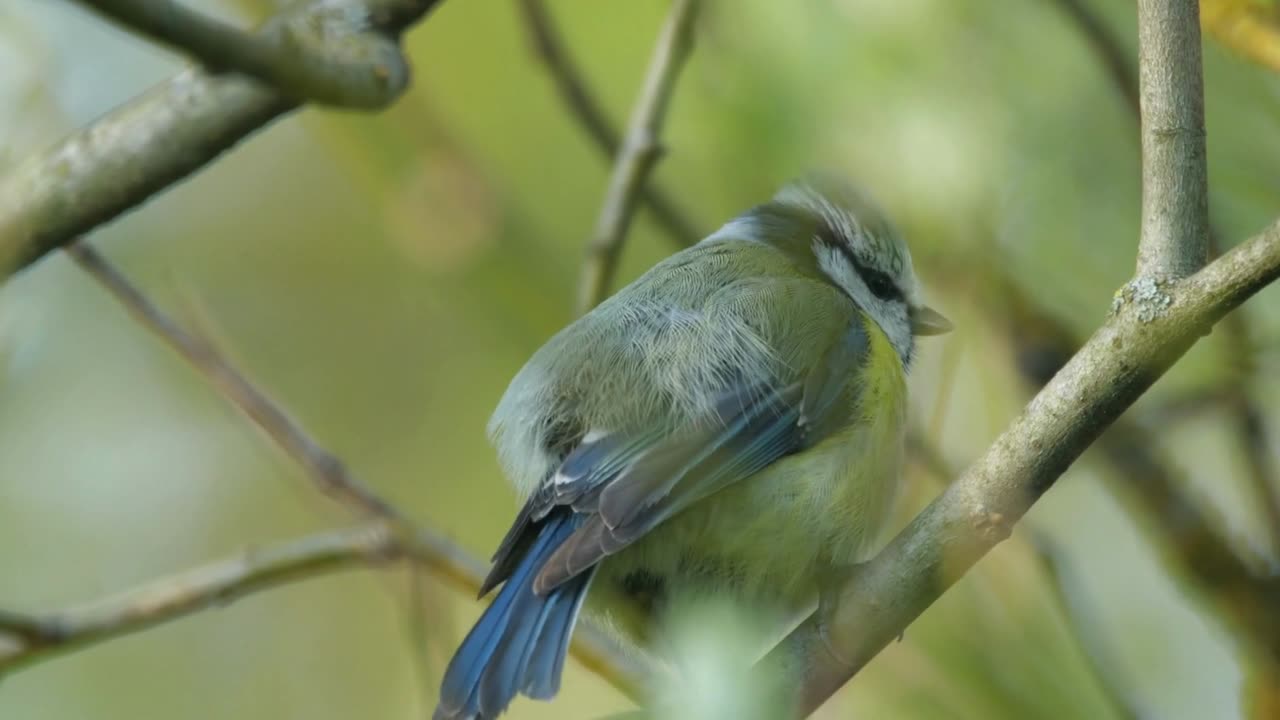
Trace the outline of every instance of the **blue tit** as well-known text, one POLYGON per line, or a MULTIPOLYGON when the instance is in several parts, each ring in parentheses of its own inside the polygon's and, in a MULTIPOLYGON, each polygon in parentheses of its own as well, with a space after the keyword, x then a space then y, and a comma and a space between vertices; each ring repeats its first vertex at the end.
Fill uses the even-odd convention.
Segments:
POLYGON ((621 606, 650 623, 681 597, 720 597, 748 609, 811 609, 823 582, 865 558, 890 512, 900 478, 907 399, 906 374, 915 353, 915 336, 945 333, 951 324, 922 303, 907 246, 879 210, 859 189, 832 177, 815 175, 787 184, 768 202, 745 212, 693 247, 674 254, 549 340, 516 375, 491 418, 489 432, 502 466, 525 502, 498 549, 480 595, 503 585, 452 659, 444 676, 435 719, 495 718, 518 693, 545 700, 556 694, 575 622, 590 590, 588 612, 606 615, 629 639, 644 645, 643 623, 619 621, 621 606))

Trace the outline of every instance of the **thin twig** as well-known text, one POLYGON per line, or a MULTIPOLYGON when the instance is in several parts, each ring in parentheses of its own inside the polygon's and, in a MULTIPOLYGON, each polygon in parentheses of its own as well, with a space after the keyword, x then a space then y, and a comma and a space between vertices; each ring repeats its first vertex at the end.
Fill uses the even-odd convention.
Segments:
MULTIPOLYGON (((215 75, 195 70, 182 73, 113 111, 49 149, 28 158, 0 181, 0 277, 10 274, 139 205, 163 189, 191 175, 250 134, 299 106, 295 100, 254 80, 237 75, 215 75)), ((372 29, 395 36, 430 12, 441 0, 319 0, 282 11, 268 23, 316 23, 325 27, 333 43, 340 44, 372 29)))
POLYGON ((991 548, 1010 534, 1013 525, 1094 440, 1225 314, 1280 276, 1280 226, 1279 222, 1190 277, 1164 286, 1170 302, 1156 306, 1131 295, 978 460, 839 590, 839 599, 805 621, 766 659, 765 672, 794 666, 794 658, 805 657, 805 674, 797 695, 800 714, 810 714, 860 669, 991 548))
POLYGON ((224 605, 244 596, 297 580, 338 570, 379 564, 401 556, 404 550, 381 522, 363 527, 326 532, 256 550, 248 550, 238 556, 193 569, 87 605, 50 614, 32 621, 34 632, 28 633, 20 644, 6 651, 0 645, 0 675, 66 652, 139 631, 206 609, 224 605))
POLYGON ((1130 689, 1133 685, 1128 673, 1124 672, 1108 646, 1107 639, 1095 614, 1083 598, 1079 580, 1074 575, 1065 554, 1047 535, 1033 532, 1031 542, 1042 570, 1048 579, 1053 596, 1069 626, 1071 636, 1077 644, 1097 685, 1110 704, 1116 717, 1125 720, 1141 720, 1150 716, 1140 698, 1130 689))
POLYGON ((1101 61, 1115 89, 1124 99, 1136 119, 1141 115, 1138 79, 1135 66, 1130 60, 1128 51, 1119 37, 1089 5, 1087 0, 1053 0, 1056 4, 1077 26, 1101 61))
POLYGON ((1138 251, 1137 274, 1155 280, 1185 278, 1202 267, 1208 256, 1208 215, 1203 86, 1199 16, 1199 0, 1138 0, 1139 66, 1143 168, 1142 179, 1142 228, 1138 251))
POLYGON ((580 286, 578 310, 581 315, 607 297, 615 273, 619 254, 643 187, 660 154, 659 140, 661 129, 678 74, 692 48, 694 25, 701 0, 674 0, 655 47, 643 87, 633 112, 627 133, 615 164, 593 235, 588 245, 580 286))
POLYGON ((253 77, 296 100, 349 108, 381 109, 398 97, 409 84, 409 68, 396 42, 384 33, 358 33, 340 42, 334 42, 327 22, 269 22, 260 32, 252 33, 197 12, 174 0, 79 0, 83 5, 141 35, 195 59, 211 72, 234 71, 253 77))
MULTIPOLYGON (((361 513, 381 519, 383 531, 393 536, 394 547, 402 554, 411 556, 431 571, 432 575, 469 594, 477 593, 487 572, 485 565, 442 536, 422 528, 360 481, 338 458, 315 441, 282 408, 244 376, 209 343, 185 330, 156 306, 113 265, 83 240, 67 247, 68 255, 120 302, 130 315, 182 356, 305 470, 309 478, 326 494, 361 513)), ((585 622, 575 630, 571 652, 580 663, 631 698, 639 700, 643 693, 643 669, 605 634, 585 622)))
MULTIPOLYGON (((537 55, 546 66, 571 117, 576 120, 592 142, 608 160, 617 157, 621 146, 620 134, 611 124, 605 112, 586 82, 585 76, 570 54, 543 0, 520 0, 525 25, 532 45, 537 55)), ((641 201, 673 243, 680 247, 692 245, 701 235, 694 224, 671 197, 654 183, 650 181, 641 190, 641 201)))
POLYGON ((156 306, 109 261, 84 241, 67 246, 66 251, 77 264, 118 300, 135 320, 151 331, 185 359, 226 398, 274 440, 279 447, 302 467, 323 493, 369 516, 404 521, 404 517, 390 504, 356 478, 337 457, 322 447, 274 401, 242 374, 207 341, 188 332, 156 306))

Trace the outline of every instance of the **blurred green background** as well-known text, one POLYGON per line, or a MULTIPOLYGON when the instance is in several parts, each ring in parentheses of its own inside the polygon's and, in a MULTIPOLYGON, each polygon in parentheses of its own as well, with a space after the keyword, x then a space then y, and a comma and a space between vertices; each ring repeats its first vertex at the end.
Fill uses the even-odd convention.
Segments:
MULTIPOLYGON (((377 116, 306 110, 273 126, 198 175, 95 234, 91 239, 169 310, 216 341, 356 472, 411 514, 486 558, 517 508, 483 436, 484 422, 510 377, 536 347, 570 318, 582 246, 593 224, 609 168, 567 114, 531 50, 513 0, 449 1, 407 36, 414 86, 396 106, 377 116)), ((958 322, 958 332, 926 344, 912 379, 915 420, 958 466, 978 454, 1027 399, 1003 333, 975 300, 997 267, 1079 333, 1097 325, 1133 267, 1139 198, 1137 127, 1086 42, 1050 0, 993 3, 950 0, 732 0, 710 5, 672 106, 658 178, 706 231, 769 195, 778 183, 816 164, 841 169, 870 186, 907 234, 932 303, 958 322)), ((0 289, 0 607, 37 613, 92 599, 246 548, 349 522, 253 427, 64 258, 50 256, 0 289)), ((415 598, 403 570, 351 572, 302 582, 20 671, 0 682, 0 719, 426 718, 443 663, 481 606, 440 587, 415 598), (418 602, 428 637, 413 638, 408 610, 418 602)), ((1020 532, 990 555, 818 715, 825 718, 1115 718, 1020 532)), ((1078 598, 1090 606, 1118 677, 1153 718, 1238 718, 1243 672, 1234 646, 1163 571, 1150 544, 1100 484, 1098 463, 1086 457, 1036 507, 1026 521, 1065 549, 1078 598)), ((0 168, 65 135, 183 67, 181 61, 58 0, 0 3, 0 168)), ((1230 246, 1280 214, 1280 88, 1274 76, 1207 43, 1206 81, 1213 219, 1230 246)), ((667 3, 656 0, 552 0, 549 5, 615 123, 625 120, 667 3)), ((1263 547, 1260 517, 1242 482, 1240 451, 1215 412, 1182 423, 1147 418, 1196 498, 1242 546, 1263 547)), ((626 699, 572 663, 555 704, 516 701, 512 718, 595 717, 630 707, 626 699)), ((1221 383, 1241 366, 1212 338, 1195 349, 1138 407, 1221 383)), ((1271 288, 1248 304, 1263 350, 1254 398, 1276 419, 1280 291, 1271 288)), ((629 236, 621 276, 630 279, 673 248, 644 213, 629 236)), ((1091 3, 1136 51, 1133 3, 1101 0, 1091 3)), ((206 10, 249 23, 272 11, 265 0, 202 2, 206 10)), ((913 468, 896 528, 938 490, 935 481, 913 468)))

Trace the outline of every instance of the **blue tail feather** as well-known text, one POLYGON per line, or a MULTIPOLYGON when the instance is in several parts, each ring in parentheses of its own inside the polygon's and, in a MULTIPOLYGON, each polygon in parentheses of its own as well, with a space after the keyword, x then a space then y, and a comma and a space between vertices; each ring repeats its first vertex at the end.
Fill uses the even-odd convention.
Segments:
POLYGON ((586 573, 542 596, 533 592, 534 579, 547 559, 580 524, 580 518, 571 512, 554 513, 546 519, 537 536, 492 603, 466 637, 448 666, 442 684, 439 704, 434 715, 434 720, 490 720, 500 714, 519 691, 536 698, 549 698, 558 688, 569 638, 592 573, 586 573))

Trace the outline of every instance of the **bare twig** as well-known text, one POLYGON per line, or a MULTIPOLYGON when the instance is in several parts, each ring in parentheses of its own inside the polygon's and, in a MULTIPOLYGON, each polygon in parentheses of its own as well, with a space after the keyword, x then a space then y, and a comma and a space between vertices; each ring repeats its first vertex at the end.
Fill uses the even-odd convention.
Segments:
POLYGON ((409 67, 394 39, 378 32, 357 32, 340 42, 333 42, 331 27, 334 21, 318 22, 313 17, 304 22, 290 21, 286 15, 280 21, 267 23, 261 31, 253 34, 188 8, 177 0, 79 0, 82 4, 140 34, 196 59, 212 72, 235 71, 253 77, 293 99, 349 108, 381 109, 397 98, 409 83, 409 67))
POLYGON ((1084 0, 1054 0, 1055 4, 1075 23, 1101 61, 1114 87, 1121 95, 1137 119, 1140 115, 1139 84, 1134 64, 1130 61, 1128 52, 1119 38, 1084 0))
POLYGON ((838 601, 808 619, 770 655, 766 668, 794 667, 793 658, 804 657, 806 670, 798 697, 802 715, 814 710, 897 635, 961 575, 997 543, 1009 535, 1012 526, 1094 440, 1221 317, 1280 275, 1280 227, 1278 223, 1188 278, 1164 285, 1168 302, 1130 297, 1043 389, 989 450, 840 590, 838 601))
POLYGON ((1136 274, 1154 279, 1184 277, 1197 271, 1207 259, 1208 243, 1207 181, 1199 8, 1199 0, 1138 0, 1139 56, 1143 168, 1143 194, 1142 226, 1136 274))
MULTIPOLYGON (((186 71, 110 113, 46 151, 29 158, 0 181, 0 276, 11 273, 142 203, 156 193, 194 173, 237 142, 296 107, 297 101, 246 77, 186 71)), ((441 0, 320 0, 281 12, 268 23, 318 23, 327 28, 331 42, 340 44, 372 29, 395 35, 423 17, 441 0)))
MULTIPOLYGON (((468 593, 477 593, 488 569, 441 535, 423 529, 352 474, 338 458, 321 446, 276 403, 235 368, 210 343, 190 333, 162 311, 105 258, 82 241, 67 247, 68 254, 123 305, 128 313, 177 352, 296 461, 323 492, 361 513, 379 518, 381 532, 388 535, 397 556, 412 556, 436 577, 468 593)), ((579 662, 633 699, 641 698, 643 669, 606 635, 585 624, 576 630, 571 651, 579 662)), ((169 619, 204 606, 192 606, 190 610, 163 618, 169 619)), ((145 628, 151 622, 122 632, 145 628)), ((0 655, 0 671, 5 667, 0 655)))
POLYGON ((113 265, 84 241, 67 246, 66 250, 75 262, 116 298, 132 317, 176 351, 216 387, 218 391, 273 439, 278 446, 300 465, 324 493, 365 514, 401 522, 405 520, 394 507, 354 477, 337 457, 322 447, 275 402, 243 375, 208 342, 188 332, 156 306, 113 265))
POLYGON ((1125 720, 1140 720, 1151 716, 1138 696, 1131 690, 1133 683, 1111 651, 1099 620, 1081 597, 1080 582, 1074 575, 1064 552, 1057 548, 1050 538, 1043 534, 1033 532, 1031 542, 1042 570, 1047 576, 1052 593, 1095 682, 1109 702, 1116 717, 1125 720))
MULTIPOLYGON (((577 121, 594 145, 609 159, 615 158, 622 146, 618 131, 612 126, 600 104, 585 81, 584 74, 571 56, 545 5, 544 0, 519 0, 531 44, 538 56, 546 66, 572 118, 577 121)), ((654 183, 647 183, 641 191, 641 201, 676 246, 684 247, 693 244, 701 236, 694 224, 671 197, 654 183)))
POLYGON ((700 0, 674 0, 655 47, 643 88, 633 112, 626 137, 617 158, 593 235, 588 245, 581 281, 578 305, 579 313, 584 313, 607 297, 615 273, 619 253, 643 187, 660 153, 659 136, 678 73, 692 47, 694 25, 700 0))
POLYGON ((0 646, 0 675, 50 657, 141 630, 208 608, 224 605, 246 595, 271 588, 281 584, 342 569, 377 564, 397 558, 404 551, 381 523, 354 529, 326 532, 258 550, 247 550, 240 556, 198 567, 127 592, 32 620, 34 631, 25 635, 22 643, 6 651, 0 646))

